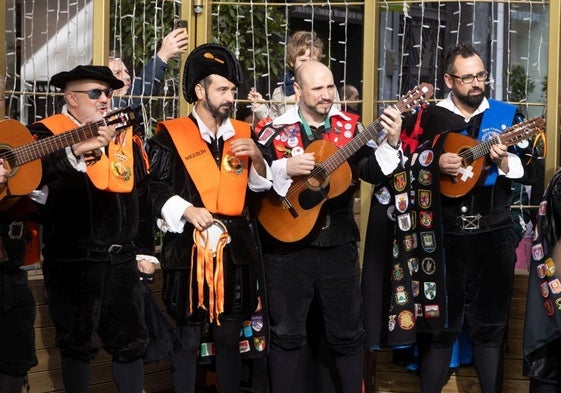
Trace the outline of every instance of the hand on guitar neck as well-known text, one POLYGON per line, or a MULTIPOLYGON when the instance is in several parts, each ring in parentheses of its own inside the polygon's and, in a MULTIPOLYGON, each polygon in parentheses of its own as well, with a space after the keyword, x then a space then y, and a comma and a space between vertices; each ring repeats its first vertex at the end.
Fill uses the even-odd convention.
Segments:
MULTIPOLYGON (((92 138, 82 142, 77 143, 72 145, 72 151, 77 157, 85 153, 96 150, 102 147, 107 146, 116 134, 116 129, 112 126, 100 126, 98 129, 98 135, 92 138)), ((83 125, 87 125, 91 123, 91 121, 86 121, 83 125)))

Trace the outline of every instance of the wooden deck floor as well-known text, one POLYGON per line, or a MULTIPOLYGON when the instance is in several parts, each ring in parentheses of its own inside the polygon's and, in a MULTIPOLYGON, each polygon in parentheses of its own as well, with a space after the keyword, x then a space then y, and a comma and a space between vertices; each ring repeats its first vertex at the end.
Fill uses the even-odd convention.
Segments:
MULTIPOLYGON (((42 275, 38 272, 30 272, 30 284, 37 302, 36 335, 36 342, 39 364, 29 372, 30 393, 63 392, 59 351, 54 347, 55 331, 49 316, 44 294, 42 275)), ((528 391, 529 382, 522 374, 522 336, 523 330, 527 276, 523 271, 516 274, 508 336, 508 346, 505 363, 505 380, 503 393, 520 393, 528 391)), ((391 362, 391 351, 382 351, 377 354, 376 371, 365 379, 365 393, 384 392, 410 393, 419 392, 418 377, 408 374, 404 368, 391 362)), ((92 366, 90 393, 111 393, 118 392, 111 379, 111 358, 102 350, 92 366)), ((145 369, 145 393, 172 392, 168 361, 155 364, 147 365, 145 369)), ((463 367, 453 373, 442 392, 449 393, 476 393, 480 391, 474 367, 463 367)), ((161 278, 158 274, 157 280, 152 289, 160 303, 161 278)))
MULTIPOLYGON (((44 286, 41 271, 29 271, 30 283, 37 305, 37 313, 35 325, 37 357, 40 363, 29 372, 30 393, 64 392, 61 374, 59 353, 55 346, 55 330, 49 315, 44 292, 44 286)), ((112 381, 111 370, 111 357, 101 349, 98 357, 92 363, 90 391, 92 393, 108 393, 119 392, 112 381)), ((162 393, 171 391, 171 382, 168 361, 145 366, 145 393, 162 393)), ((161 287, 161 277, 157 277, 152 289, 159 302, 161 287)))
MULTIPOLYGON (((527 378, 522 375, 522 342, 527 284, 528 277, 526 272, 521 271, 516 273, 512 301, 505 360, 505 375, 503 393, 528 393, 529 383, 527 378)), ((381 351, 377 356, 375 380, 367 380, 368 392, 394 392, 409 393, 420 392, 418 376, 408 374, 404 368, 392 363, 390 351, 381 351), (371 387, 375 381, 375 388, 371 387)), ((474 367, 462 367, 453 373, 442 391, 446 393, 480 393, 479 385, 474 367)))

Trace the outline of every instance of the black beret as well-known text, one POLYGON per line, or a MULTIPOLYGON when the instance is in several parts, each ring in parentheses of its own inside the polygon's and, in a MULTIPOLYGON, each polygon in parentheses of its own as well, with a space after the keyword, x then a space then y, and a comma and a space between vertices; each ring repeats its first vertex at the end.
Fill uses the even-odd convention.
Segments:
POLYGON ((118 89, 124 86, 124 83, 119 79, 114 76, 110 68, 106 66, 80 65, 69 71, 66 71, 55 74, 50 80, 50 84, 62 89, 66 86, 67 82, 75 80, 87 80, 85 79, 95 80, 107 83, 112 89, 118 89))
POLYGON ((216 44, 203 44, 192 51, 187 58, 184 66, 183 81, 183 95, 187 102, 192 103, 197 100, 196 94, 194 88, 203 79, 212 74, 216 74, 221 76, 238 86, 242 83, 243 78, 240 64, 231 51, 226 47, 216 44))

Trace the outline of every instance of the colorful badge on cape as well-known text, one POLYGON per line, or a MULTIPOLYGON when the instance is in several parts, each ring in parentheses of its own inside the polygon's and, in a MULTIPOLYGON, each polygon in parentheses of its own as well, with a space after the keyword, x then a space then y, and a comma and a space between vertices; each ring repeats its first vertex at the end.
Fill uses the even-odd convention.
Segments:
POLYGON ((392 274, 392 279, 395 281, 400 281, 404 278, 404 274, 403 269, 399 264, 394 264, 392 274))
POLYGON ((418 180, 420 184, 424 186, 428 186, 432 184, 432 172, 428 170, 422 169, 419 172, 418 176, 418 180))
POLYGON ((427 167, 428 166, 433 162, 434 156, 434 152, 431 150, 424 150, 419 156, 419 162, 423 167, 427 167))
POLYGON ((555 279, 549 282, 549 287, 551 291, 551 293, 555 294, 559 294, 561 291, 561 283, 559 279, 557 278, 555 278, 555 279))
POLYGON ((439 305, 425 305, 425 318, 436 318, 440 316, 440 310, 439 305))
POLYGON ((400 172, 395 174, 394 175, 394 189, 398 192, 400 192, 404 190, 407 184, 406 172, 400 172))
POLYGON ((379 203, 383 205, 387 205, 390 203, 391 199, 391 195, 387 187, 383 186, 385 187, 379 188, 381 189, 376 190, 374 194, 379 203))
POLYGON ((403 310, 405 311, 400 312, 398 316, 398 324, 400 328, 407 331, 407 330, 411 330, 415 325, 415 318, 412 312, 408 310, 403 310))
POLYGON ((395 293, 394 297, 397 304, 401 306, 405 305, 409 301, 409 297, 406 291, 404 286, 398 286, 395 293))
POLYGON ((423 292, 425 296, 428 300, 434 300, 436 296, 437 289, 436 288, 436 283, 434 282, 424 282, 423 285, 423 292))
POLYGON ((408 195, 407 193, 402 193, 395 196, 395 206, 397 210, 401 213, 403 213, 407 210, 409 202, 408 195))
POLYGON ((422 249, 429 253, 430 253, 434 252, 436 248, 435 238, 435 234, 432 230, 427 232, 421 232, 420 237, 421 235, 421 243, 422 249))
POLYGON ((427 209, 431 206, 432 202, 432 191, 430 190, 419 190, 419 206, 424 209, 427 209))

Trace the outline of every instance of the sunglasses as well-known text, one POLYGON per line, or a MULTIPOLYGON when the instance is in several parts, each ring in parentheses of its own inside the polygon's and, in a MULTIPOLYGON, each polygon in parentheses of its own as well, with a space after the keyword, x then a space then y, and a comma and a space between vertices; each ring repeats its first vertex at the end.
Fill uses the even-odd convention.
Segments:
POLYGON ((113 89, 109 88, 105 89, 93 88, 95 89, 85 90, 71 91, 74 93, 86 93, 90 99, 97 99, 101 96, 102 92, 107 98, 111 98, 113 94, 113 89))

